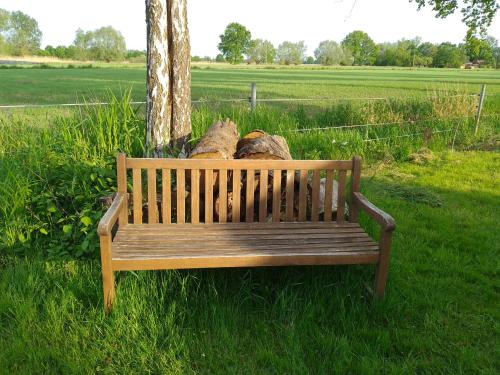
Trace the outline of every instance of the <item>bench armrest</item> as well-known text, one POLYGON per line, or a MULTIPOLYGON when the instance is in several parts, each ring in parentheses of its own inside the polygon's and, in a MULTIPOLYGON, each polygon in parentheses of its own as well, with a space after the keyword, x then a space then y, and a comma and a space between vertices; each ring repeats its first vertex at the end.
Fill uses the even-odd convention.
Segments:
POLYGON ((98 234, 101 236, 111 235, 111 231, 117 220, 121 211, 123 208, 127 198, 124 193, 118 193, 115 197, 111 205, 107 211, 101 219, 98 225, 98 234))
POLYGON ((388 214, 374 205, 364 196, 358 192, 353 193, 354 200, 354 204, 365 211, 366 213, 378 223, 379 223, 384 231, 389 232, 394 230, 396 226, 395 220, 388 214))

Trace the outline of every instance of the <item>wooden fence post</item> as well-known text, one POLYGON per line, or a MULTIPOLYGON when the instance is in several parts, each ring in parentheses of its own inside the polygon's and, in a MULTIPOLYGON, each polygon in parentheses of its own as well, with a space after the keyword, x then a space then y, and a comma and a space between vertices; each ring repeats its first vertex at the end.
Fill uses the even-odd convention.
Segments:
POLYGON ((252 113, 254 110, 255 112, 257 101, 257 87, 255 82, 251 83, 251 88, 250 103, 252 113))
POLYGON ((479 96, 479 101, 477 109, 476 117, 475 122, 475 130, 474 134, 476 134, 478 133, 479 125, 480 118, 484 101, 485 94, 486 88, 486 84, 482 84, 479 96))

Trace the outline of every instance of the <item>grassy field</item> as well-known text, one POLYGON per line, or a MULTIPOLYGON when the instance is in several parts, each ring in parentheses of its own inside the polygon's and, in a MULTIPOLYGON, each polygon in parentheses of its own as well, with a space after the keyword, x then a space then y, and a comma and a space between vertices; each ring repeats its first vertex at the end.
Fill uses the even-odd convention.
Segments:
MULTIPOLYGON (((286 68, 273 66, 265 68, 231 67, 224 65, 193 65, 192 96, 194 100, 202 99, 211 100, 248 97, 250 82, 258 82, 258 98, 320 98, 407 97, 418 97, 432 95, 437 91, 456 91, 460 93, 479 93, 480 84, 488 84, 488 94, 500 94, 500 72, 492 70, 414 69, 362 68, 286 68)), ((133 101, 145 101, 145 69, 132 65, 128 67, 119 67, 83 69, 0 69, 0 105, 17 104, 79 103, 83 98, 92 99, 103 99, 109 89, 117 95, 131 87, 133 101)))
POLYGON ((491 152, 444 153, 423 165, 411 163, 380 165, 365 176, 362 189, 368 197, 395 216, 398 226, 395 234, 387 299, 374 304, 365 293, 363 283, 372 281, 373 269, 366 267, 313 267, 125 273, 118 278, 118 302, 112 315, 105 318, 102 308, 99 262, 95 261, 51 261, 32 259, 6 258, 0 266, 0 372, 24 374, 41 373, 249 373, 264 374, 395 373, 495 374, 500 370, 498 346, 499 328, 498 257, 500 238, 497 227, 499 192, 498 179, 499 155, 491 152))
MULTIPOLYGON (((294 158, 333 159, 363 155, 367 167, 361 187, 366 196, 397 218, 398 227, 395 233, 387 299, 375 304, 365 292, 364 284, 373 281, 372 267, 314 267, 122 273, 118 278, 118 303, 111 317, 103 314, 96 224, 104 212, 97 199, 113 191, 115 183, 114 156, 119 149, 133 156, 143 155, 144 109, 130 104, 130 100, 144 100, 144 70, 137 67, 102 67, 95 69, 0 69, 0 104, 68 102, 80 101, 82 96, 113 102, 108 106, 72 110, 56 108, 0 110, 0 374, 65 373, 312 373, 447 373, 451 374, 498 373, 499 303, 498 279, 499 237, 499 192, 500 76, 494 71, 379 69, 258 68, 197 65, 193 72, 193 99, 246 98, 250 81, 258 81, 259 97, 388 97, 382 101, 351 101, 307 103, 298 105, 262 105, 252 114, 246 105, 197 105, 192 115, 194 143, 216 119, 233 118, 241 134, 257 128, 285 136, 294 158), (478 135, 473 134, 476 97, 449 97, 457 93, 478 93, 480 83, 488 83, 488 96, 478 135), (383 126, 358 127, 354 124, 391 123, 383 126)), ((363 216, 363 225, 374 234, 376 227, 363 216)))

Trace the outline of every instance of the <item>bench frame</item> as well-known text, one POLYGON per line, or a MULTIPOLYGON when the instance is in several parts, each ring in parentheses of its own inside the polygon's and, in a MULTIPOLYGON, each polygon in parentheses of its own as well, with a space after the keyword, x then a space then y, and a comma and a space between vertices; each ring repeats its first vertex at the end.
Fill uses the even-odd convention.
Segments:
MULTIPOLYGON (((361 158, 356 156, 351 160, 323 161, 287 160, 230 160, 176 159, 139 159, 129 158, 120 153, 117 157, 117 193, 111 205, 98 225, 100 244, 104 300, 105 310, 111 311, 115 297, 114 272, 122 270, 210 268, 219 267, 244 267, 311 264, 351 264, 372 263, 376 264, 374 295, 383 299, 387 281, 392 234, 395 228, 395 222, 393 218, 367 200, 360 192, 361 158), (306 222, 306 199, 307 171, 313 170, 313 194, 319 190, 319 170, 327 170, 325 213, 325 221, 331 221, 331 212, 328 208, 331 201, 328 197, 328 184, 332 190, 333 170, 339 170, 339 194, 337 220, 340 226, 344 221, 344 191, 346 172, 351 172, 351 186, 349 197, 349 223, 359 223, 359 212, 363 211, 380 225, 380 237, 378 243, 378 253, 376 257, 318 257, 312 261, 300 256, 274 257, 268 257, 266 261, 255 262, 244 257, 235 258, 213 259, 209 262, 189 261, 162 262, 154 259, 138 262, 129 261, 125 264, 113 259, 112 254, 114 228, 135 225, 129 223, 127 176, 127 169, 133 169, 133 223, 142 223, 142 192, 141 169, 147 169, 148 183, 148 223, 158 223, 156 188, 156 170, 169 171, 167 176, 163 171, 163 186, 170 189, 170 170, 182 171, 182 183, 177 184, 177 196, 184 193, 185 185, 184 172, 191 170, 192 175, 197 181, 201 171, 217 171, 224 172, 219 177, 220 186, 227 186, 227 171, 239 172, 234 175, 238 177, 243 169, 253 174, 256 170, 261 172, 261 182, 270 170, 287 171, 286 186, 286 222, 293 222, 293 194, 294 170, 300 170, 299 215, 299 222, 306 222), (290 204, 289 199, 290 189, 292 195, 290 204)), ((171 190, 164 191, 162 215, 166 230, 175 229, 176 224, 171 222, 171 190)), ((252 230, 259 223, 253 223, 253 214, 254 200, 253 195, 246 195, 252 204, 247 206, 247 224, 238 224, 251 234, 252 230)), ((178 223, 184 223, 185 215, 184 208, 185 200, 177 198, 178 207, 177 212, 178 223)), ((213 217, 213 201, 206 202, 205 223, 211 224, 213 217)), ((318 199, 313 197, 313 213, 309 222, 318 222, 318 199)), ((280 205, 276 206, 273 200, 273 222, 281 221, 279 215, 280 205), (274 209, 278 210, 277 217, 274 209)), ((261 189, 266 191, 263 199, 255 203, 266 208, 267 189, 261 189)), ((199 202, 196 197, 190 203, 199 210, 199 202)), ((213 173, 206 173, 206 182, 212 182, 213 173)), ((267 218, 259 213, 258 222, 263 223, 267 218)), ((206 184, 204 192, 211 192, 211 184, 206 184)), ((191 188, 198 194, 200 186, 191 188)), ((191 219, 199 225, 199 217, 191 219)), ((225 214, 218 221, 226 222, 225 214)), ((233 222, 239 222, 239 218, 233 217, 233 222)), ((277 188, 281 191, 281 185, 277 188)))

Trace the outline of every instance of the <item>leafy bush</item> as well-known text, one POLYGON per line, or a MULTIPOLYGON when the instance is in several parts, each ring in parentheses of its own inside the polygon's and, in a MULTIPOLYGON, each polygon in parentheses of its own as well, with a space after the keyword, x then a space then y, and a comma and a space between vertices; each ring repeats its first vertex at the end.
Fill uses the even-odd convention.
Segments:
POLYGON ((103 211, 98 199, 112 192, 116 185, 114 167, 116 152, 123 151, 130 155, 142 156, 144 122, 130 104, 130 96, 126 95, 123 99, 109 98, 111 104, 106 107, 89 107, 69 118, 60 117, 47 127, 19 126, 14 116, 0 119, 1 142, 0 155, 0 246, 12 251, 19 251, 31 254, 38 253, 51 257, 96 256, 98 247, 96 225, 103 211))

